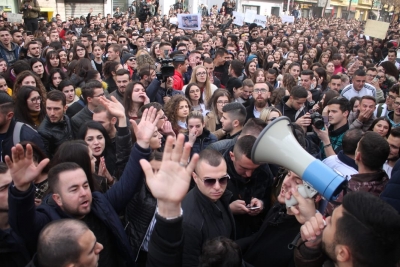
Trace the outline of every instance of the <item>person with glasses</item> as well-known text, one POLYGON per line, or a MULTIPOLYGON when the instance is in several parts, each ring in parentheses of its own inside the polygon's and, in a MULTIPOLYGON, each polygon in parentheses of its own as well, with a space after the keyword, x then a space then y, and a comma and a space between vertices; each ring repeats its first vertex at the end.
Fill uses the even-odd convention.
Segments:
POLYGON ((15 97, 15 120, 25 123, 30 126, 34 129, 37 129, 45 117, 46 116, 46 112, 44 100, 44 97, 39 89, 35 87, 31 86, 22 86, 19 90, 15 97))
POLYGON ((205 127, 209 130, 215 135, 216 135, 219 140, 223 138, 226 134, 224 130, 222 130, 222 125, 221 120, 223 113, 223 107, 232 101, 232 95, 225 89, 217 89, 214 93, 210 102, 210 110, 205 117, 205 122, 206 126, 205 127))
POLYGON ((375 109, 374 114, 376 117, 380 117, 382 116, 386 117, 389 113, 393 111, 394 109, 393 105, 396 99, 399 95, 400 85, 398 84, 394 84, 389 90, 386 96, 386 98, 385 103, 383 103, 377 104, 375 109))
POLYGON ((254 100, 250 105, 246 107, 246 111, 247 115, 246 117, 246 121, 250 119, 251 118, 260 118, 260 115, 263 109, 271 106, 271 104, 269 100, 270 96, 270 92, 273 91, 273 86, 268 82, 260 82, 258 83, 254 83, 254 87, 252 95, 252 97, 254 100))
POLYGON ((205 149, 200 152, 198 162, 192 175, 195 186, 186 196, 182 201, 183 219, 183 234, 184 240, 182 258, 182 266, 199 266, 199 258, 204 244, 207 240, 215 237, 222 236, 235 240, 235 225, 233 217, 229 207, 229 202, 231 195, 230 191, 226 191, 227 185, 230 178, 227 172, 227 165, 223 157, 218 151, 210 149, 205 149))
POLYGON ((71 118, 71 124, 74 135, 77 136, 79 130, 81 126, 86 122, 92 120, 93 114, 94 109, 101 104, 99 98, 105 95, 102 83, 96 80, 92 80, 84 85, 82 88, 82 96, 86 104, 82 110, 81 110, 71 118))
MULTIPOLYGON (((206 106, 207 107, 213 93, 218 89, 215 85, 210 82, 210 72, 209 74, 204 66, 196 66, 193 70, 191 78, 190 83, 196 83, 199 87, 202 92, 203 99, 206 106)), ((183 93, 187 89, 185 85, 182 89, 183 93)))

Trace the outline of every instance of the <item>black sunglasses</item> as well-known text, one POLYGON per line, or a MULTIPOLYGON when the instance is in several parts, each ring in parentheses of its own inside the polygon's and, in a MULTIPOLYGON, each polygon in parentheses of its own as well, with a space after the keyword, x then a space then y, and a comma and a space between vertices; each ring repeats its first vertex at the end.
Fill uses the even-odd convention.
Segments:
POLYGON ((226 185, 228 181, 230 178, 230 176, 228 174, 220 178, 219 179, 213 178, 207 178, 203 179, 203 181, 205 185, 205 186, 209 186, 210 187, 215 185, 217 181, 218 180, 219 184, 222 185, 226 185))

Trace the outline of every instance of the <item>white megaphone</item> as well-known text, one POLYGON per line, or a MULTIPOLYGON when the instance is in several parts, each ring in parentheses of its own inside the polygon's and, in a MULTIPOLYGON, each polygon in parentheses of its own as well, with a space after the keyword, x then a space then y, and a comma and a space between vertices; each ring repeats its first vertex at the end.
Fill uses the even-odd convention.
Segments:
POLYGON ((259 135, 252 149, 252 161, 257 164, 266 163, 270 163, 282 166, 294 172, 321 194, 326 200, 330 201, 335 200, 346 184, 347 180, 339 174, 334 171, 319 160, 310 155, 298 142, 293 134, 290 118, 284 117, 280 117, 267 125, 259 135))

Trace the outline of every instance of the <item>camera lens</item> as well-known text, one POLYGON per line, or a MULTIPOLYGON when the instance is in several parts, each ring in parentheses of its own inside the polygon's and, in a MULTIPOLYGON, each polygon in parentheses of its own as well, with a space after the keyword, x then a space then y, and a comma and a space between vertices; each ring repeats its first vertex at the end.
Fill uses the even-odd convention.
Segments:
POLYGON ((320 118, 314 118, 313 123, 314 126, 318 129, 323 129, 325 125, 324 124, 324 120, 320 118))

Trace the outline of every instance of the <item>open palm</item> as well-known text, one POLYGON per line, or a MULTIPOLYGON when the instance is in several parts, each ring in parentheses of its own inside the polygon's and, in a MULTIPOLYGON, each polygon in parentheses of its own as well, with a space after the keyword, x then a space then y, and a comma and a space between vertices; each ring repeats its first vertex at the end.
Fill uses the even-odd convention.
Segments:
POLYGON ((193 156, 189 164, 187 164, 189 157, 191 148, 189 144, 184 145, 184 136, 180 134, 177 140, 174 148, 173 149, 174 138, 168 136, 167 140, 161 165, 159 171, 155 174, 153 171, 149 162, 145 160, 141 160, 140 162, 146 177, 146 181, 153 195, 158 201, 162 201, 174 204, 179 204, 185 196, 187 194, 190 183, 191 175, 198 161, 198 155, 193 156))

